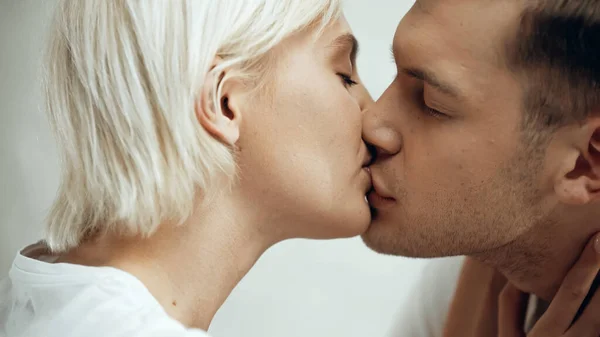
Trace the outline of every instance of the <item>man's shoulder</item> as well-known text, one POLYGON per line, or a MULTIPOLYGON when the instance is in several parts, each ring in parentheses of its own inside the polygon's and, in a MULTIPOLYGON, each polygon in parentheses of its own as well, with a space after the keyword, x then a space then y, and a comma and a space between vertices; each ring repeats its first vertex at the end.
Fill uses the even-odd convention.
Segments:
POLYGON ((456 284, 464 263, 467 258, 463 256, 457 256, 455 257, 439 258, 429 261, 423 269, 422 280, 421 284, 428 284, 432 283, 436 285, 439 283, 443 285, 441 291, 449 289, 452 294, 456 285, 456 284))
POLYGON ((465 259, 464 257, 450 257, 444 258, 433 259, 427 262, 411 295, 398 312, 397 318, 389 335, 391 337, 435 337, 442 336, 444 323, 448 312, 465 259))
POLYGON ((416 298, 412 301, 418 301, 424 304, 424 308, 428 316, 436 321, 444 319, 457 287, 457 285, 461 272, 467 258, 461 256, 459 257, 451 257, 434 259, 427 263, 423 270, 420 280, 417 285, 417 293, 420 298, 416 298))

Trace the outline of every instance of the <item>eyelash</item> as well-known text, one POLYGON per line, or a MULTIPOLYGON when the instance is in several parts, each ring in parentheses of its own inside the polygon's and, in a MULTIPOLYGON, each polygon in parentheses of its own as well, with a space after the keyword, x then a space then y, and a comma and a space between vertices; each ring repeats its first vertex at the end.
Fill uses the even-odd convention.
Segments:
POLYGON ((424 89, 421 90, 420 97, 421 105, 422 105, 424 112, 431 116, 435 118, 446 118, 449 116, 431 107, 430 108, 425 101, 425 96, 424 89))
POLYGON ((350 88, 356 85, 359 83, 353 80, 352 80, 351 76, 341 73, 336 74, 342 79, 346 88, 350 88))
POLYGON ((439 111, 429 107, 430 106, 424 105, 424 109, 426 113, 436 118, 441 118, 446 117, 448 116, 443 113, 442 113, 439 111))

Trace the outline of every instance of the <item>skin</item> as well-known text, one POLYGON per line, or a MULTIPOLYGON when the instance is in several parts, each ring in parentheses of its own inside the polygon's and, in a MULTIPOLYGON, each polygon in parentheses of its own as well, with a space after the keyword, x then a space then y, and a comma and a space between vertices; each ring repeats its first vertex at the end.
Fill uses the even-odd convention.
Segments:
POLYGON ((347 81, 359 82, 355 64, 357 45, 346 20, 342 19, 324 33, 315 45, 311 47, 313 36, 307 33, 296 36, 275 50, 274 69, 268 73, 269 79, 263 95, 241 95, 238 101, 230 100, 230 109, 238 109, 243 120, 237 145, 241 149, 237 155, 243 168, 240 172, 239 183, 242 200, 261 200, 258 217, 270 223, 265 230, 279 231, 282 239, 291 237, 326 238, 352 237, 365 231, 370 221, 369 207, 365 200, 366 191, 370 188, 370 176, 366 168, 371 156, 362 138, 362 110, 372 102, 364 86, 347 81))
POLYGON ((364 138, 377 149, 377 159, 371 167, 375 191, 368 196, 374 212, 372 224, 363 237, 368 246, 381 253, 419 257, 434 257, 454 255, 471 255, 497 268, 520 289, 548 299, 553 297, 565 274, 581 252, 586 242, 600 227, 600 157, 597 145, 600 125, 599 117, 591 117, 580 125, 567 125, 559 129, 548 143, 533 147, 524 141, 529 131, 523 129, 523 82, 506 66, 505 45, 515 33, 524 4, 520 1, 419 0, 399 24, 393 43, 394 56, 398 71, 397 77, 378 101, 364 117, 364 138))
MULTIPOLYGON (((61 261, 88 265, 117 267, 130 273, 140 279, 171 316, 188 326, 207 329, 214 315, 235 286, 267 249, 278 242, 291 238, 315 238, 322 239, 360 235, 370 223, 370 211, 365 196, 371 185, 366 165, 371 157, 361 137, 363 108, 371 102, 363 86, 359 84, 354 62, 354 40, 346 20, 342 17, 316 38, 314 29, 298 33, 281 43, 269 56, 269 71, 259 92, 253 90, 258 84, 232 79, 222 85, 222 111, 211 106, 211 92, 203 92, 197 104, 198 122, 213 136, 235 150, 238 169, 237 180, 211 200, 198 200, 198 206, 188 221, 179 227, 165 222, 154 235, 146 239, 105 236, 81 246, 63 257, 61 261)), ((212 84, 210 75, 205 81, 212 84)))

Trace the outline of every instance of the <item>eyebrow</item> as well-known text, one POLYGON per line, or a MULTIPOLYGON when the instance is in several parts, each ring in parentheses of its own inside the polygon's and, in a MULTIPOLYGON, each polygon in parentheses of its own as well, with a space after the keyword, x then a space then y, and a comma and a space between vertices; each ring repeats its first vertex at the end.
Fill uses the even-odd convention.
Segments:
POLYGON ((350 60, 353 67, 357 66, 356 65, 356 61, 359 50, 359 44, 355 36, 351 33, 347 33, 339 36, 330 43, 329 47, 337 49, 341 52, 350 51, 350 60))
POLYGON ((423 69, 411 68, 402 69, 402 72, 410 77, 417 79, 426 83, 434 87, 444 93, 453 97, 458 98, 464 97, 459 90, 455 87, 449 84, 442 81, 434 74, 428 71, 423 69))
MULTIPOLYGON (((436 75, 431 72, 427 70, 412 67, 410 68, 403 68, 401 71, 406 75, 415 79, 425 82, 446 94, 454 97, 458 99, 464 97, 459 89, 453 86, 440 80, 436 75)), ((397 50, 395 44, 391 44, 391 50, 392 58, 398 67, 398 56, 396 52, 397 50)))

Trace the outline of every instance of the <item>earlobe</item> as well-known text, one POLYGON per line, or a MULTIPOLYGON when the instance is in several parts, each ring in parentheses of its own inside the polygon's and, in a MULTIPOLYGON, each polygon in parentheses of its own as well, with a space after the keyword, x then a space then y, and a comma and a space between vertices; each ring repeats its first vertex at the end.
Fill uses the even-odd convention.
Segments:
POLYGON ((212 137, 229 146, 235 145, 239 138, 239 131, 241 115, 233 105, 229 97, 232 93, 228 91, 228 85, 223 82, 227 79, 226 74, 215 71, 218 67, 221 60, 217 59, 206 76, 203 87, 200 94, 195 103, 195 113, 199 123, 212 137), (215 96, 218 92, 221 97, 215 96), (220 93, 218 88, 221 88, 220 93))

